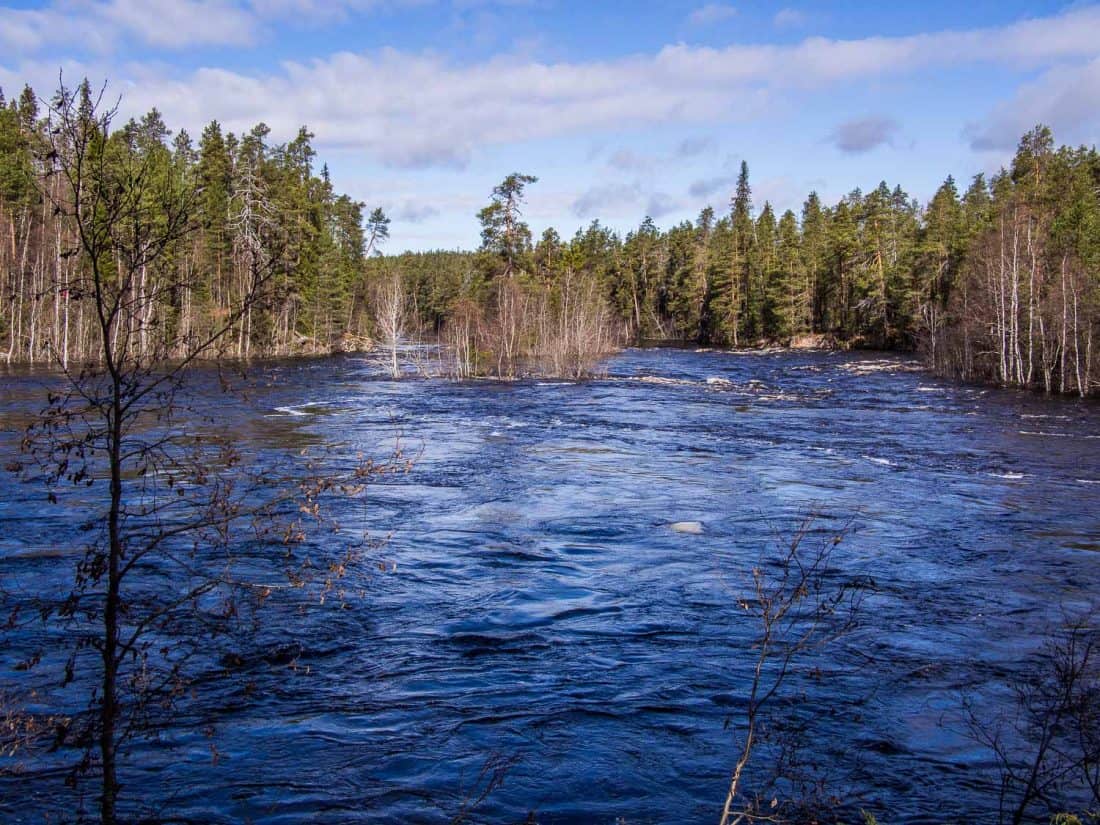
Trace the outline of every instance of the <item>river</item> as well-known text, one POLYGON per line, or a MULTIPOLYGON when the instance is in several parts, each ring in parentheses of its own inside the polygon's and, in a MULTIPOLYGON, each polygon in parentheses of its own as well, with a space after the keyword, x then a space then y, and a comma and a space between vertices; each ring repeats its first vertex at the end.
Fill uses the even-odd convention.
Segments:
MULTIPOLYGON (((205 735, 182 729, 134 749, 126 793, 160 804, 179 822, 448 822, 477 791, 479 772, 493 756, 511 767, 470 821, 521 822, 534 810, 540 823, 716 823, 736 754, 757 628, 736 605, 761 557, 813 511, 820 529, 845 536, 833 555, 834 574, 870 583, 860 628, 817 654, 815 678, 794 678, 774 706, 779 715, 808 722, 803 754, 822 763, 832 793, 890 823, 993 820, 990 756, 963 733, 959 711, 964 696, 991 713, 1008 708, 1005 683, 1054 621, 1094 601, 1100 534, 1100 405, 949 383, 893 355, 631 349, 608 361, 605 376, 588 382, 387 380, 370 356, 257 364, 246 398, 220 396, 212 376, 200 377, 198 392, 254 461, 274 460, 281 448, 324 443, 340 454, 385 454, 397 436, 416 461, 411 472, 374 484, 357 519, 386 542, 350 609, 310 611, 267 626, 256 641, 260 651, 294 649, 294 656, 268 655, 247 700, 236 682, 210 682, 193 712, 216 726, 217 765, 205 735), (671 530, 680 521, 700 521, 701 535, 671 530)), ((71 518, 45 504, 41 491, 6 474, 0 478, 0 572, 25 588, 71 569, 71 558, 43 550, 71 518)), ((7 822, 37 822, 64 797, 59 775, 31 764, 17 781, 0 781, 0 816, 7 822)), ((40 376, 12 374, 3 381, 4 459, 13 457, 16 430, 43 394, 40 376)), ((10 681, 14 653, 2 657, 10 681)))

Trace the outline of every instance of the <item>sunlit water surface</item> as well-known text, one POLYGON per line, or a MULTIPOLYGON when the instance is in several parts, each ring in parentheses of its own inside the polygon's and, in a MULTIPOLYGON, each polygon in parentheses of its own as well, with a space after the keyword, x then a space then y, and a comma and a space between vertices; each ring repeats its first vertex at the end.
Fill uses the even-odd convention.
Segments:
MULTIPOLYGON (((198 404, 233 431, 247 457, 263 463, 304 445, 328 444, 338 457, 363 452, 384 457, 397 437, 416 459, 412 472, 380 482, 347 518, 390 540, 374 554, 388 570, 354 573, 366 594, 346 608, 279 617, 254 637, 253 693, 245 698, 239 679, 203 681, 184 728, 129 754, 125 793, 152 813, 192 822, 447 822, 479 791, 479 772, 494 757, 514 763, 472 821, 567 823, 715 822, 736 753, 757 628, 736 605, 762 555, 814 510, 823 531, 849 529, 834 558, 836 577, 869 577, 875 586, 864 607, 864 627, 827 649, 818 679, 796 679, 776 709, 810 721, 804 751, 820 760, 832 793, 893 823, 991 819, 989 756, 959 731, 963 695, 994 711, 1006 699, 1002 684, 1064 611, 1080 610, 1091 600, 1100 545, 1100 406, 943 382, 894 356, 806 353, 738 354, 649 349, 627 351, 606 364, 607 377, 584 383, 532 380, 505 383, 385 379, 376 361, 355 356, 254 365, 247 397, 221 394, 212 374, 198 379, 198 404), (668 529, 676 521, 701 521, 701 536, 668 529), (217 765, 199 726, 216 725, 217 765)), ((72 555, 51 551, 77 518, 47 505, 40 488, 7 474, 0 481, 0 572, 23 589, 71 571, 72 555)), ((6 822, 40 822, 49 810, 75 810, 60 773, 29 763, 19 780, 0 783, 0 815, 6 822)), ((41 402, 48 377, 10 374, 1 384, 5 460, 15 455, 17 431, 41 402)), ((0 656, 9 685, 20 646, 16 639, 0 656)))

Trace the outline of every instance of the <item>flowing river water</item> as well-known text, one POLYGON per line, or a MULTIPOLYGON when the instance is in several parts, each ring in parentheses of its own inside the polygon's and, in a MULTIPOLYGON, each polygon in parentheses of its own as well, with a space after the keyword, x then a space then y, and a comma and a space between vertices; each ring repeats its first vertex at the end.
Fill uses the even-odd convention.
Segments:
MULTIPOLYGON (((248 697, 237 680, 211 681, 197 695, 198 714, 216 728, 217 765, 207 738, 186 725, 132 751, 124 791, 177 822, 448 822, 481 792, 487 759, 511 767, 468 821, 566 823, 716 823, 736 754, 758 629, 737 605, 763 555, 814 511, 821 530, 844 534, 830 573, 869 582, 860 628, 817 654, 814 677, 796 678, 775 705, 778 716, 806 723, 800 751, 826 775, 828 792, 891 823, 991 821, 995 804, 990 756, 964 733, 960 710, 964 696, 991 714, 1009 707, 1005 685, 1059 617, 1093 603, 1100 546, 1100 405, 955 384, 932 377, 905 358, 878 354, 754 353, 634 348, 606 363, 607 376, 588 382, 527 380, 508 383, 386 379, 375 360, 348 356, 254 366, 247 396, 221 395, 212 376, 204 402, 254 462, 277 461, 281 450, 312 444, 383 456, 397 436, 416 459, 412 472, 374 484, 357 519, 387 541, 349 609, 296 613, 261 628, 248 697), (699 535, 669 529, 682 520, 702 523, 699 535)), ((41 489, 6 474, 0 481, 0 575, 24 588, 71 573, 72 555, 48 550, 72 518, 45 503, 41 489)), ((0 780, 0 819, 39 823, 50 809, 76 810, 59 773, 28 763, 19 779, 0 780)), ((0 393, 5 461, 16 451, 16 430, 43 400, 43 378, 9 374, 0 393)), ((13 676, 16 642, 0 658, 8 685, 13 676)))

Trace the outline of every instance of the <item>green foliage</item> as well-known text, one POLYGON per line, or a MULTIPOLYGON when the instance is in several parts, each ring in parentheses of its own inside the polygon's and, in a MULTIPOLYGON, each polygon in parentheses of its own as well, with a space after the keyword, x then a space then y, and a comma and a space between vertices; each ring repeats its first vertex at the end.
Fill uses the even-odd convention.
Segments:
POLYGON ((24 204, 34 196, 34 173, 31 162, 31 137, 23 130, 19 111, 14 107, 0 107, 0 201, 10 204, 24 204))
POLYGON ((565 243, 555 230, 547 230, 535 246, 520 213, 524 189, 534 179, 514 173, 493 190, 491 201, 479 214, 482 227, 481 252, 442 263, 436 274, 423 275, 421 259, 403 255, 398 264, 414 269, 422 317, 438 329, 457 299, 473 299, 489 309, 495 281, 508 274, 554 282, 571 272, 593 277, 613 314, 635 339, 659 338, 738 346, 783 343, 804 335, 829 336, 853 346, 921 350, 932 366, 943 371, 1034 386, 1045 368, 1047 386, 1087 393, 1097 385, 1097 361, 1090 350, 1100 322, 1100 160, 1095 149, 1055 148, 1050 131, 1040 126, 1025 136, 1012 166, 989 181, 978 174, 963 193, 949 176, 923 209, 903 189, 883 182, 866 194, 857 188, 829 207, 811 192, 798 215, 788 211, 779 217, 767 202, 755 216, 747 163, 742 165, 726 216, 705 208, 696 219, 661 231, 649 217, 623 237, 594 220, 565 243), (1017 237, 1028 239, 1034 277, 1019 290, 1016 324, 1032 337, 1014 344, 1032 364, 1011 380, 998 375, 987 353, 998 344, 987 336, 998 323, 991 314, 1005 296, 991 291, 990 270, 1001 257, 989 248, 1013 221, 1017 237))
POLYGON ((536 177, 513 172, 493 189, 490 203, 477 214, 481 225, 481 250, 485 255, 489 278, 501 275, 508 278, 517 271, 528 268, 527 258, 531 251, 532 240, 529 228, 522 220, 521 206, 523 206, 525 187, 538 181, 536 177))
MULTIPOLYGON (((86 193, 101 193, 96 203, 122 202, 131 216, 89 223, 118 235, 118 248, 126 232, 161 236, 176 202, 185 205, 186 223, 156 255, 156 266, 140 268, 132 299, 143 307, 136 331, 142 348, 167 340, 176 352, 220 327, 220 319, 232 316, 260 272, 275 271, 278 282, 262 302, 256 302, 223 338, 222 350, 240 356, 326 350, 344 335, 361 333, 365 314, 364 259, 387 239, 389 219, 377 208, 365 223, 366 206, 334 190, 326 168, 316 173, 312 134, 304 128, 287 144, 270 145, 270 128, 261 123, 242 136, 226 134, 215 120, 203 129, 196 148, 186 131, 174 136, 156 109, 108 133, 95 114, 100 101, 87 81, 53 101, 54 110, 68 101, 88 140, 87 161, 93 165, 82 183, 86 193), (140 192, 140 204, 118 198, 129 191, 140 192)), ((72 252, 79 245, 74 223, 66 218, 66 206, 75 196, 71 183, 58 169, 71 151, 48 120, 40 117, 37 97, 27 88, 16 103, 0 106, 0 221, 10 242, 0 247, 0 292, 12 297, 0 307, 0 343, 10 360, 48 360, 86 357, 93 316, 76 302, 89 297, 78 288, 82 273, 72 252), (56 209, 29 209, 46 198, 56 209)), ((120 280, 129 274, 125 257, 105 250, 101 266, 120 280)))
MULTIPOLYGON (((156 316, 165 335, 201 335, 242 296, 258 267, 273 266, 278 286, 263 304, 252 308, 233 335, 237 355, 324 350, 343 335, 364 333, 370 313, 369 285, 392 265, 411 288, 421 329, 439 331, 460 304, 492 312, 505 283, 544 289, 551 298, 564 282, 581 276, 594 285, 616 324, 636 339, 661 338, 737 347, 781 343, 806 335, 829 336, 854 346, 920 350, 939 371, 1085 395, 1100 385, 1100 360, 1092 351, 1100 333, 1100 160, 1095 148, 1056 147, 1050 130, 1040 126, 1025 135, 1009 168, 987 180, 978 174, 963 193, 949 176, 924 208, 885 181, 866 194, 856 189, 829 207, 811 192, 799 213, 777 214, 768 202, 755 214, 748 164, 742 163, 726 215, 706 207, 696 219, 661 231, 649 217, 623 237, 595 220, 567 239, 548 229, 536 244, 522 215, 525 193, 536 177, 513 172, 494 188, 478 217, 482 233, 479 251, 408 254, 376 263, 391 228, 385 213, 336 192, 325 166, 317 173, 313 136, 304 126, 287 144, 270 145, 270 129, 262 122, 244 135, 225 134, 216 120, 203 129, 196 148, 184 131, 174 137, 156 109, 109 135, 96 133, 92 154, 108 158, 107 170, 138 169, 157 180, 147 193, 183 186, 195 229, 160 256, 156 276, 186 272, 188 289, 165 290, 156 316)), ((65 198, 44 154, 48 128, 29 89, 15 102, 0 106, 0 216, 14 241, 0 247, 0 286, 9 299, 0 309, 0 343, 13 359, 41 360, 50 353, 70 272, 55 247, 73 246, 72 227, 57 227, 48 210, 30 208, 46 197, 65 198)), ((94 110, 93 91, 85 82, 73 94, 79 112, 94 110)))

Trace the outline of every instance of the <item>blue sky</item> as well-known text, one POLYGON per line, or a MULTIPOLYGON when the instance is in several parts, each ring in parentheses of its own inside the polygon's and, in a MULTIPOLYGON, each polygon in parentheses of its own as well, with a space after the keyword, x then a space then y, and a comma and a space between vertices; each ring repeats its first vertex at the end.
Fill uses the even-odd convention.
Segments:
POLYGON ((1050 124, 1062 142, 1094 144, 1100 131, 1100 5, 1076 2, 789 2, 575 2, 560 0, 56 0, 0 3, 0 85, 10 97, 29 81, 44 96, 52 90, 60 68, 71 81, 86 75, 120 95, 125 116, 157 106, 172 129, 186 128, 194 137, 211 118, 238 132, 263 119, 283 141, 307 123, 338 188, 392 215, 390 250, 471 247, 479 240, 476 214, 494 184, 513 170, 538 176, 525 212, 536 233, 553 224, 565 236, 596 218, 624 232, 650 214, 662 225, 693 218, 704 205, 725 211, 739 161, 749 162, 756 204, 797 209, 811 188, 830 202, 856 186, 866 189, 885 179, 924 201, 949 172, 961 180, 1006 163, 1021 133, 1039 121, 1050 124))

